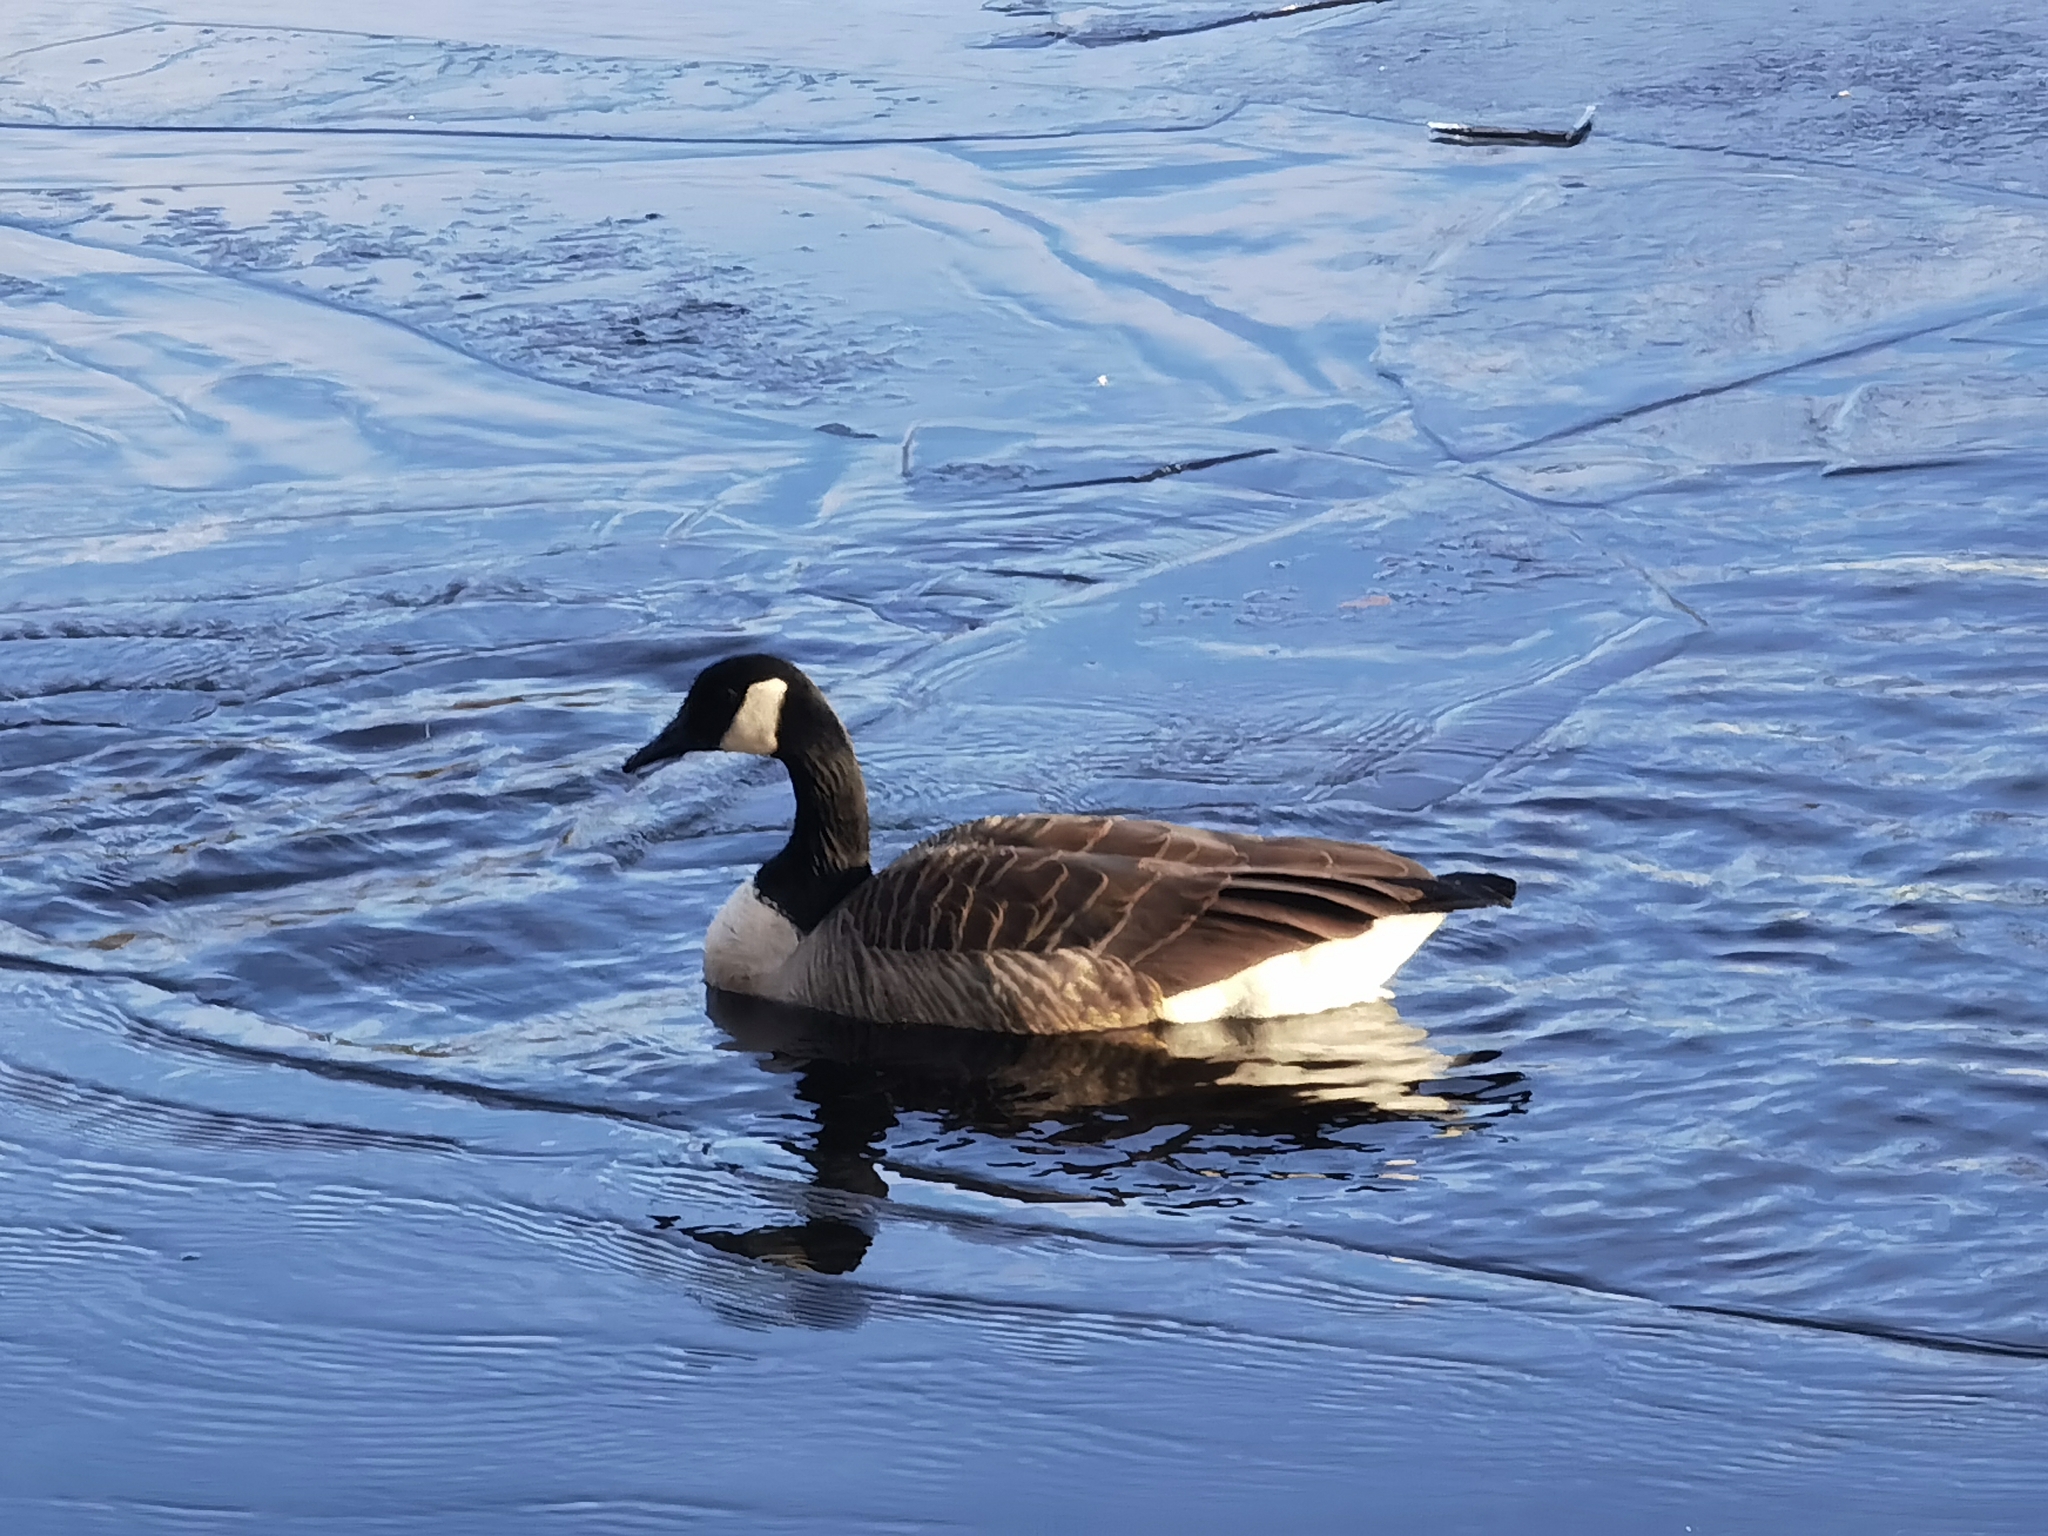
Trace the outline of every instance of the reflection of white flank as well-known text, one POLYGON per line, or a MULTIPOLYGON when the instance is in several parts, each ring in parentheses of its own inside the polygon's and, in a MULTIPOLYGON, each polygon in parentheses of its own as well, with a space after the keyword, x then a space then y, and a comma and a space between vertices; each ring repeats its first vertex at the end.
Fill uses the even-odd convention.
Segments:
POLYGON ((1425 1031, 1402 1020, 1389 1002, 1376 1001, 1314 1015, 1274 1019, 1173 1024, 1160 1030, 1160 1042, 1177 1058, 1237 1064, 1221 1081, 1232 1086, 1292 1091, 1298 1097, 1333 1103, 1357 1103, 1388 1110, 1429 1114, 1451 1112, 1454 1106, 1442 1097, 1415 1093, 1414 1084, 1446 1077, 1453 1067, 1449 1058, 1429 1044, 1425 1031))

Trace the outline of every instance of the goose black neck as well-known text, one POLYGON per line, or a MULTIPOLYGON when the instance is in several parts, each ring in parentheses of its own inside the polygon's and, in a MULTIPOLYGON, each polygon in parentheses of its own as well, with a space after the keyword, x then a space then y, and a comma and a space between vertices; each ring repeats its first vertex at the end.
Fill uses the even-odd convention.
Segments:
POLYGON ((778 756, 789 772, 796 803, 795 825, 788 843, 756 874, 755 889, 805 933, 811 930, 870 875, 869 825, 865 786, 854 750, 844 727, 816 688, 792 688, 785 701, 778 730, 778 756))

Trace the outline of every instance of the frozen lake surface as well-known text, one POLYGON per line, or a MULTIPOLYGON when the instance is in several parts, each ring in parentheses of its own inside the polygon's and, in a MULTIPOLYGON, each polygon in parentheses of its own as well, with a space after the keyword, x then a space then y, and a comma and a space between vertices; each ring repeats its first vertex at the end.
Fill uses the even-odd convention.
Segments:
POLYGON ((2048 16, 2036 1, 1689 6, 1405 0, 1267 13, 1218 1, 526 6, 11 3, 0 51, 0 1521, 10 1533, 866 1531, 2035 1532, 2048 1496, 2048 325, 2048 16), (705 660, 766 647, 811 668, 854 726, 885 856, 941 824, 1001 809, 1097 810, 1366 840, 1521 881, 1516 909, 1456 919, 1404 973, 1393 1005, 1147 1043, 800 1039, 704 1010, 698 943, 711 911, 783 835, 788 792, 759 766, 693 762, 636 785, 617 774, 705 660), (1565 128, 1593 101, 1599 126, 1577 149, 1434 144, 1429 119, 1565 128))

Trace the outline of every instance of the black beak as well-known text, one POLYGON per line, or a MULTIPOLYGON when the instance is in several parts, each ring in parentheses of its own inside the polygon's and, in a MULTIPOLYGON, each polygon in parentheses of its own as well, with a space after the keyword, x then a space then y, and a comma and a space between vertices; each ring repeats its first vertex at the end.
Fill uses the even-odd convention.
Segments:
POLYGON ((621 771, 629 775, 636 775, 661 764, 679 758, 688 750, 682 743, 680 730, 673 728, 664 731, 651 742, 632 755, 622 766, 621 771))

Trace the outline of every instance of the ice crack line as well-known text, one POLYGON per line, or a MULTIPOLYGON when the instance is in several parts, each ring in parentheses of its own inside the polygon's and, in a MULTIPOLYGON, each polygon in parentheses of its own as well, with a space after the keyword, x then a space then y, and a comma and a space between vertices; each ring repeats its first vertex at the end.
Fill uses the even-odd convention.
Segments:
POLYGON ((1050 34, 1056 40, 1071 41, 1083 47, 1103 47, 1194 35, 1257 22, 1286 19, 1318 12, 1387 2, 1383 0, 1306 0, 1302 3, 1262 10, 1238 13, 1175 25, 1165 24, 1148 27, 1138 24, 1122 27, 1098 17, 1095 25, 1066 29, 1054 27, 1050 34))
MULTIPOLYGON (((437 139, 783 149, 848 149, 997 142, 1050 142, 1123 133, 1202 133, 1224 124, 1242 109, 1242 102, 1233 102, 1200 121, 1091 124, 1040 130, 960 130, 892 135, 673 135, 565 130, 379 125, 322 125, 318 126, 118 123, 60 123, 0 119, 0 131, 31 131, 80 134, 152 134, 230 136, 437 139)), ((1374 0, 1345 0, 1349 3, 1378 3, 1374 0)))

